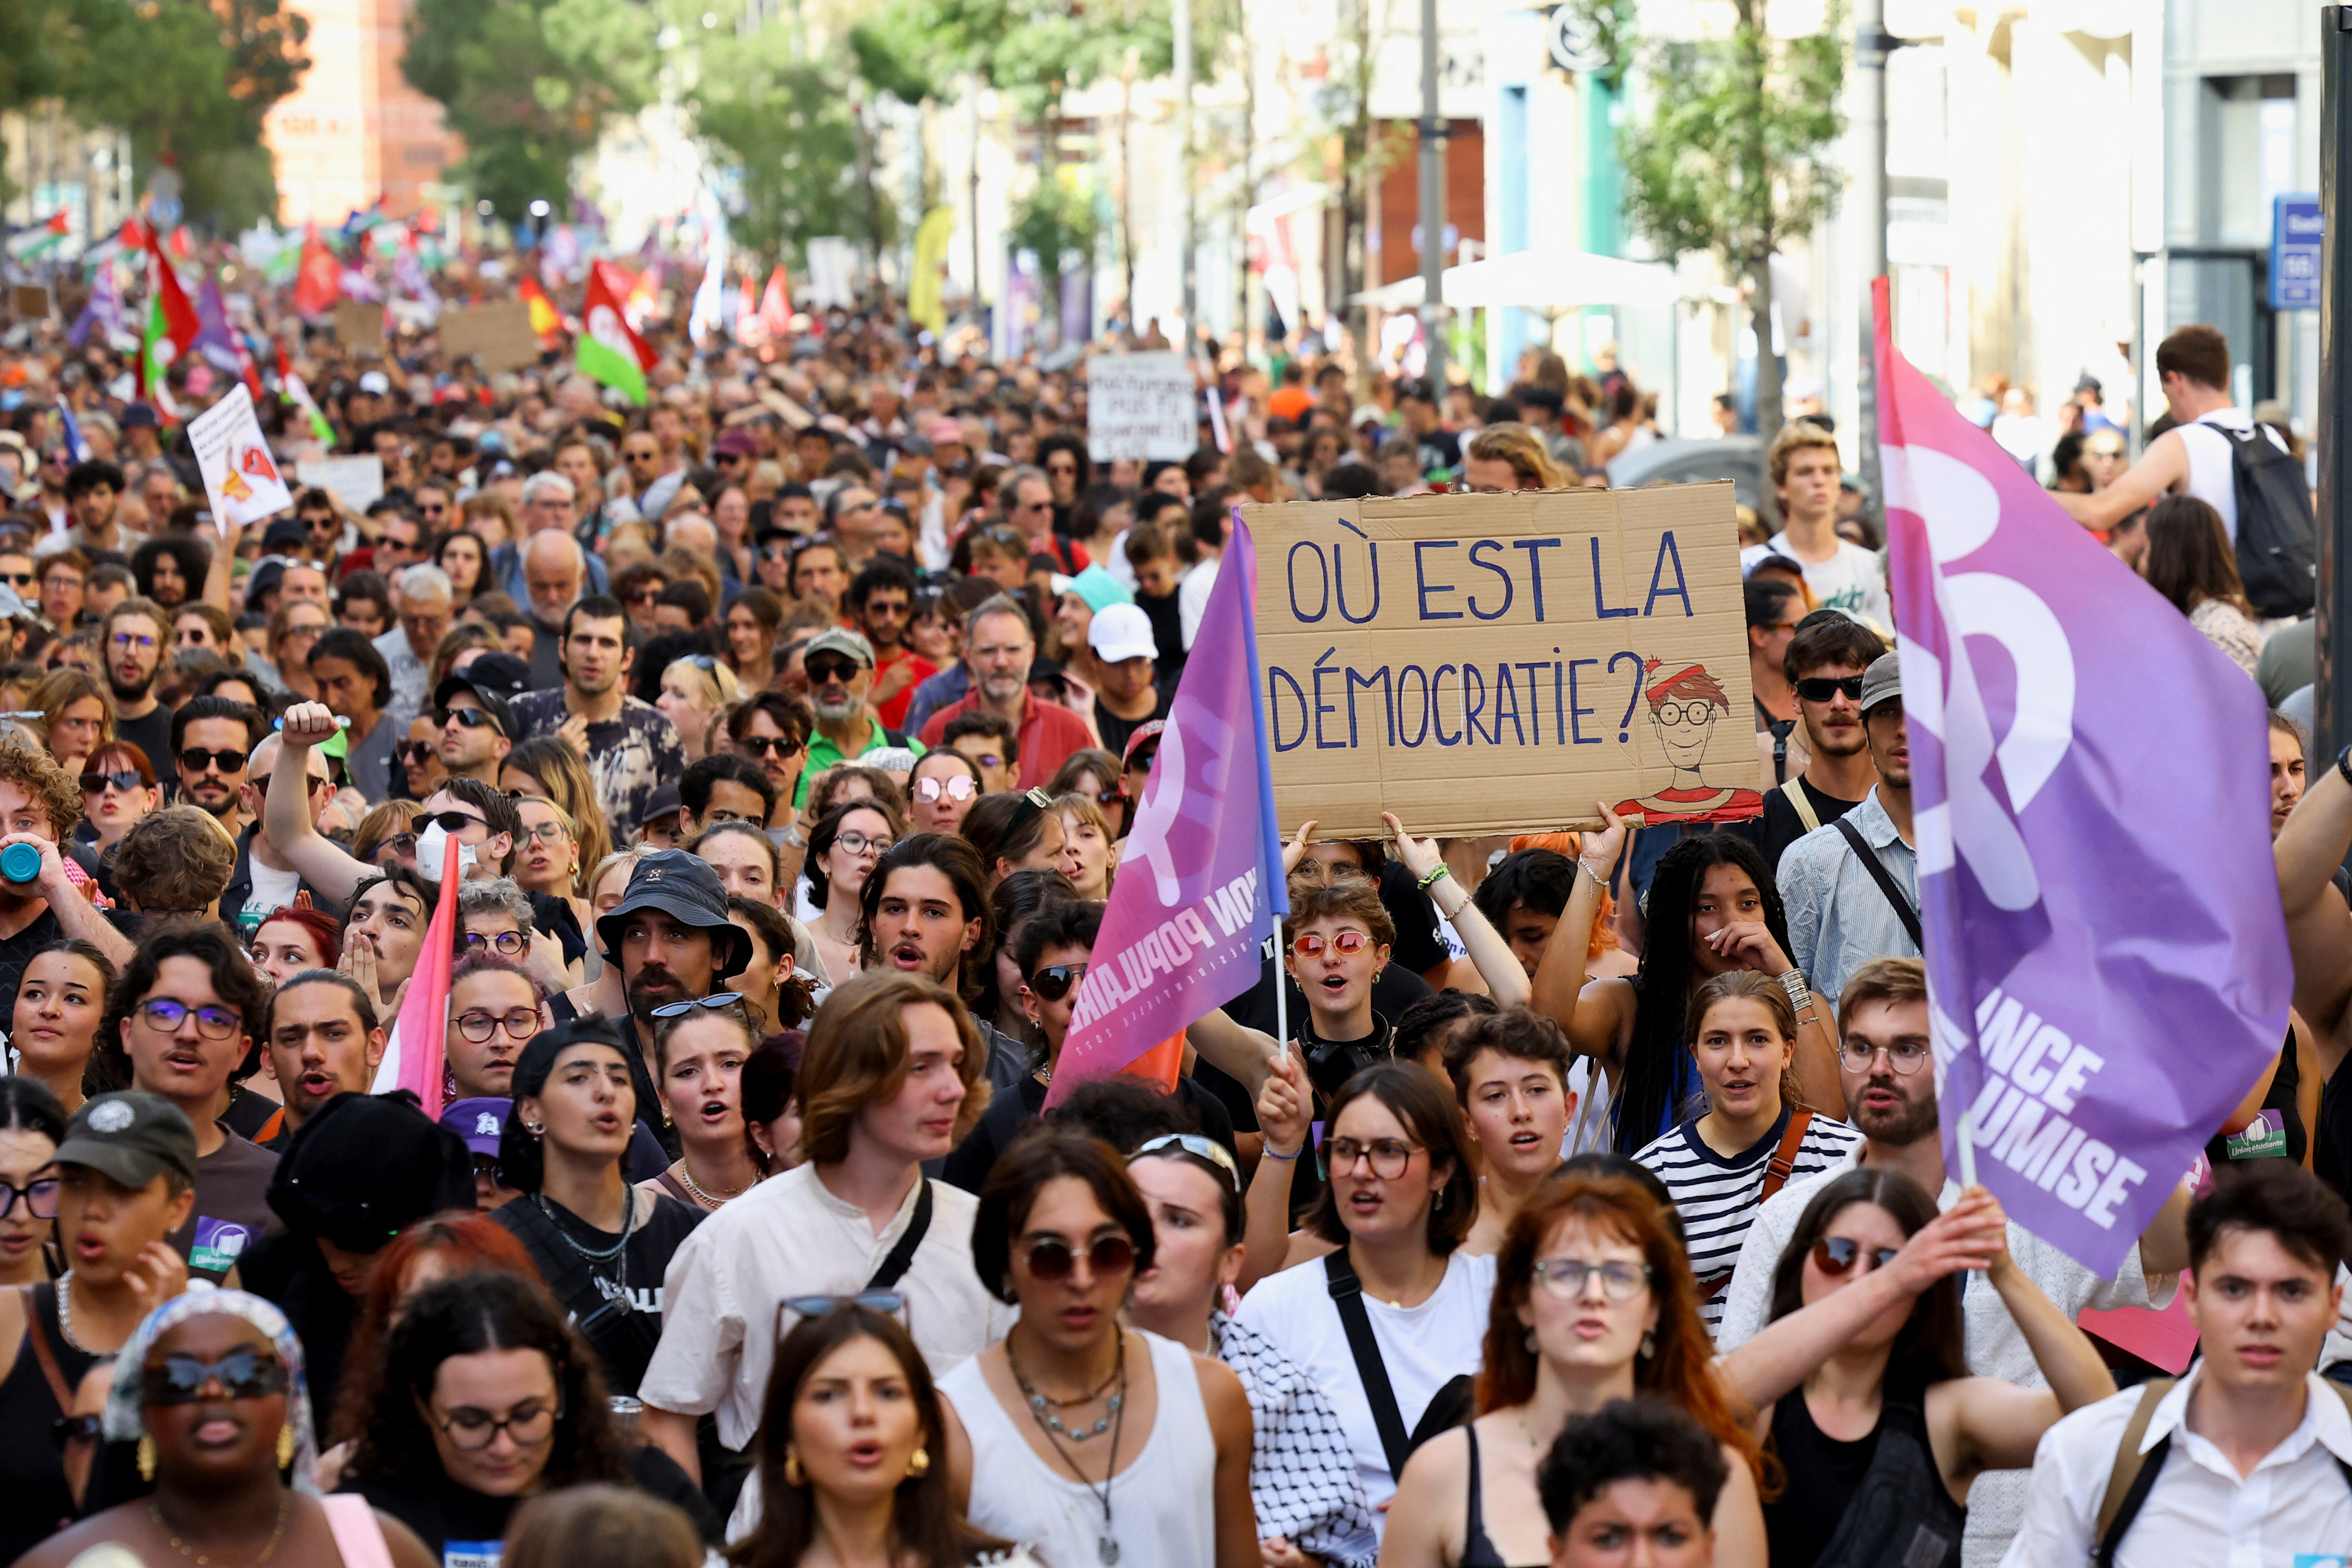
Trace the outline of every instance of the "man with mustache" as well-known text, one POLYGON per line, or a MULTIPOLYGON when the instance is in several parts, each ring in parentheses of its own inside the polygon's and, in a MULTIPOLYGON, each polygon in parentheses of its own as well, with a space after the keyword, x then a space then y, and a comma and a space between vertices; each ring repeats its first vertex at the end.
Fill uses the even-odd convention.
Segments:
MULTIPOLYGON (((650 1123, 665 1103, 656 1091, 651 1068, 655 1009, 724 991, 724 981, 740 972, 751 957, 750 937, 729 919, 724 888, 709 864, 683 850, 660 850, 646 857, 633 871, 622 901, 595 923, 605 963, 619 970, 627 1012, 614 1021, 626 1044, 641 1118, 650 1123)), ((666 1123, 657 1129, 671 1161, 681 1154, 674 1131, 666 1123)))
POLYGON ((805 806, 809 781, 831 767, 877 750, 903 747, 919 753, 925 747, 886 727, 867 704, 875 672, 875 651, 866 637, 844 628, 830 628, 811 638, 804 650, 803 666, 815 720, 793 803, 795 810, 805 806))

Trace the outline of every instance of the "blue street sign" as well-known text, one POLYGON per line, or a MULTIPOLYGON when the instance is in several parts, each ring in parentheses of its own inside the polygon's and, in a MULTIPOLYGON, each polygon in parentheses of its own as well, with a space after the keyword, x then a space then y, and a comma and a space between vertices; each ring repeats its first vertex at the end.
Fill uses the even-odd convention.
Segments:
POLYGON ((2324 220, 2320 199, 2315 195, 2281 195, 2273 200, 2273 225, 2269 263, 2269 303, 2273 310, 2316 310, 2320 305, 2321 257, 2324 220))

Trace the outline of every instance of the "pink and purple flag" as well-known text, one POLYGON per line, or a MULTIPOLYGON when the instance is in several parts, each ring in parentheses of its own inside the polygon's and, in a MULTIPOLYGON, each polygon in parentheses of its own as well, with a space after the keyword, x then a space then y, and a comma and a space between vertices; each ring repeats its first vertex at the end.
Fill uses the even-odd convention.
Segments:
POLYGON ((1948 1170, 1974 1173, 2020 1224, 2104 1277, 2110 1275, 2284 1040, 2292 974, 2271 849, 2265 705, 2257 686, 2132 571, 2091 537, 1892 348, 1885 281, 1876 283, 1876 352, 1892 594, 1902 662, 1926 952, 1948 1170))
POLYGON ((427 1115, 437 1118, 445 1102, 446 1037, 457 921, 457 891, 463 873, 459 843, 454 837, 447 841, 436 908, 429 921, 423 949, 404 996, 385 1056, 378 1066, 372 1093, 403 1089, 415 1093, 427 1115))
POLYGON ((1053 1079, 1049 1108, 1082 1080, 1113 1076, 1259 980, 1261 943, 1288 908, 1273 793, 1254 620, 1257 574, 1251 533, 1235 510, 1229 540, 1204 609, 1193 654, 1181 674, 1053 1079))

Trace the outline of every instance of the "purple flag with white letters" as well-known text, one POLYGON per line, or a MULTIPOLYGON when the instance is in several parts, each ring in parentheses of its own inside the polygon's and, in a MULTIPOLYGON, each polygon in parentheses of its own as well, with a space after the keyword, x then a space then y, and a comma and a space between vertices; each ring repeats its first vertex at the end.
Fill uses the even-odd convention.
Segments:
POLYGON ((1049 1107, 1080 1081, 1112 1076, 1258 981, 1261 942, 1288 904, 1273 794, 1255 637, 1256 570, 1252 535, 1236 508, 1195 641, 1174 696, 1052 1080, 1049 1107))
POLYGON ((2069 516, 1892 348, 1885 281, 1876 284, 1876 351, 1892 593, 1901 658, 1942 1131, 1949 1172, 1964 1171, 1968 1140, 1977 1176, 2019 1223, 2104 1277, 2112 1276, 2208 1140, 2281 1048, 2293 979, 2272 855, 2265 702, 2249 677, 2069 516))

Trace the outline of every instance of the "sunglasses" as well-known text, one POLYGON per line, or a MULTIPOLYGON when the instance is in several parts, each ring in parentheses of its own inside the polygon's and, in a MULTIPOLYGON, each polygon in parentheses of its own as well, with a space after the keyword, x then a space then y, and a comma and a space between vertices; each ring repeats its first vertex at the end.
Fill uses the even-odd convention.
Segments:
POLYGON ((896 1290, 868 1289, 847 1295, 812 1295, 789 1297, 779 1301, 777 1336, 780 1342, 796 1321, 824 1317, 834 1311, 853 1305, 898 1318, 905 1325, 907 1302, 904 1293, 896 1290))
POLYGON ((1085 963, 1050 965, 1040 969, 1027 981, 1027 989, 1042 1001, 1052 1003, 1061 1001, 1082 978, 1089 966, 1085 963))
POLYGON ((142 1369, 143 1400, 150 1405, 187 1405, 200 1400, 208 1386, 217 1382, 226 1398, 234 1400, 255 1399, 286 1392, 290 1383, 286 1366, 272 1354, 249 1348, 240 1348, 210 1363, 192 1356, 173 1355, 142 1369))
POLYGON ((631 593, 628 597, 630 604, 643 605, 651 605, 658 601, 663 589, 653 587, 645 587, 631 593))
POLYGON ((1311 958, 1319 956, 1329 947, 1343 955, 1352 955, 1363 951, 1371 940, 1364 933, 1349 929, 1328 939, 1318 934, 1307 934, 1295 938, 1291 943, 1291 952, 1299 956, 1311 958))
POLYGON ((178 761, 183 770, 188 773, 203 773, 210 763, 223 773, 236 773, 243 768, 248 754, 246 751, 231 749, 208 750, 192 746, 178 752, 178 761))
POLYGON ((445 727, 454 718, 462 728, 472 729, 496 726, 496 721, 491 714, 479 708, 436 708, 430 710, 433 723, 445 727))
POLYGON ((426 815, 420 821, 439 826, 445 832, 453 833, 462 832, 473 825, 488 826, 485 817, 476 814, 453 809, 426 815))
POLYGON ((85 795, 98 795, 109 788, 126 791, 145 787, 145 782, 136 771, 125 769, 103 773, 85 773, 80 775, 80 787, 85 795))
POLYGON ((1827 702, 1841 693, 1850 700, 1859 702, 1862 694, 1863 678, 1857 676, 1846 678, 1806 678, 1794 682, 1796 692, 1803 700, 1814 702, 1827 702))
POLYGON ((1238 1167, 1232 1153, 1223 1144, 1196 1133, 1171 1133, 1154 1137, 1140 1145, 1129 1159, 1130 1164, 1136 1160, 1163 1150, 1181 1150, 1217 1166, 1233 1183, 1237 1192, 1241 1189, 1242 1181, 1238 1167))
MULTIPOLYGON (((1044 1237, 1029 1244, 1024 1252, 1024 1264, 1032 1278, 1045 1282, 1058 1282, 1072 1278, 1080 1254, 1066 1241, 1057 1237, 1044 1237)), ((1131 1270, 1135 1258, 1134 1242, 1124 1234, 1111 1233, 1094 1237, 1083 1253, 1093 1275, 1098 1279, 1124 1274, 1131 1270)))
POLYGON ((396 755, 406 764, 415 765, 423 762, 436 752, 436 747, 432 742, 422 740, 402 742, 396 749, 396 755))
POLYGON ((846 684, 854 680, 863 667, 856 662, 847 660, 824 659, 806 661, 804 668, 809 679, 819 684, 843 683, 846 684))
POLYGON ((26 1205, 28 1215, 37 1219, 55 1219, 58 1212, 58 1197, 60 1187, 59 1177, 36 1177, 21 1188, 0 1179, 0 1220, 4 1220, 12 1213, 20 1198, 26 1205))
POLYGON ((742 993, 729 991, 658 1006, 652 1010, 651 1016, 659 1019, 687 1016, 698 1008, 718 1009, 731 1005, 742 1000, 742 993))
POLYGON ((373 853, 379 857, 389 851, 396 857, 414 857, 419 835, 414 832, 403 832, 391 835, 378 844, 373 853))
POLYGON ((943 796, 955 801, 971 800, 978 792, 977 784, 968 776, 956 775, 944 779, 934 776, 915 781, 912 787, 915 800, 925 803, 936 803, 943 796))
MULTIPOLYGON (((1846 1237, 1823 1237, 1816 1241, 1811 1250, 1812 1262, 1821 1272, 1830 1277, 1843 1277, 1853 1268, 1858 1259, 1864 1256, 1864 1249, 1859 1242, 1846 1237)), ((1868 1250, 1869 1267, 1864 1272, 1883 1268, 1897 1256, 1899 1248, 1881 1247, 1868 1250)))
POLYGON ((27 587, 38 581, 31 573, 18 573, 16 574, 0 574, 0 581, 19 588, 27 587))
POLYGON ((790 756, 801 749, 799 745, 787 738, 779 736, 747 736, 735 742, 740 752, 747 756, 761 757, 769 755, 790 756))

